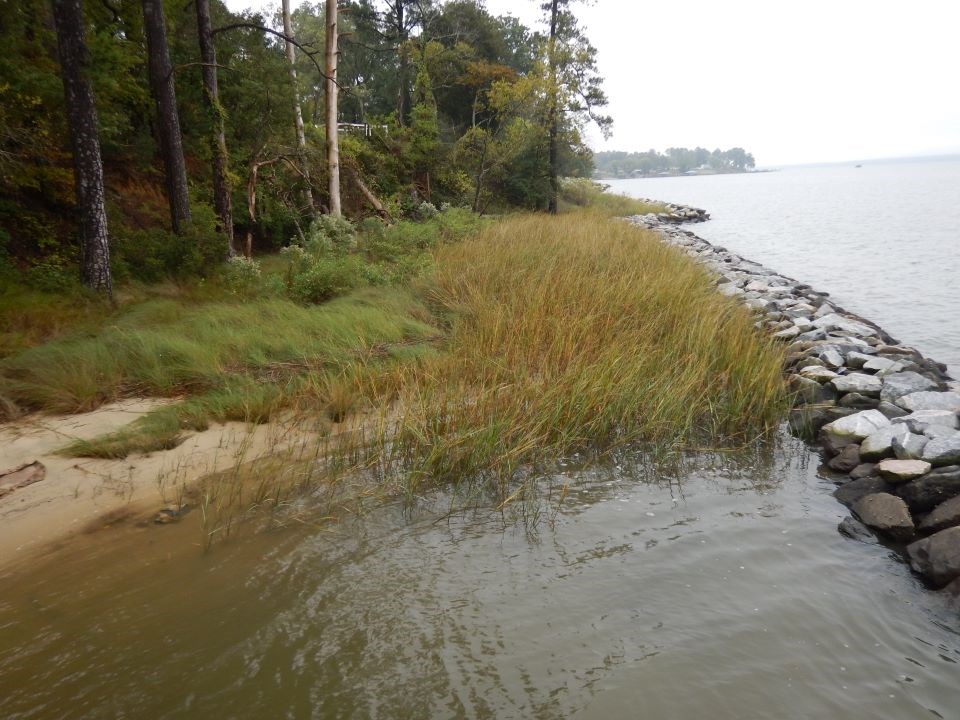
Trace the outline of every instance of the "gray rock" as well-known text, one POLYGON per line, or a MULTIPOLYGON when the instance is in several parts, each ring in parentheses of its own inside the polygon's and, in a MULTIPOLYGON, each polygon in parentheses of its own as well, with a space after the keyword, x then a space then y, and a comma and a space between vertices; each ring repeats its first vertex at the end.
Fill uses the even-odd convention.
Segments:
POLYGON ((900 369, 902 368, 902 363, 882 357, 871 357, 862 366, 864 370, 875 372, 889 372, 895 368, 900 369))
POLYGON ((858 445, 854 444, 850 444, 843 448, 837 456, 833 458, 827 463, 828 467, 838 472, 848 473, 861 464, 860 449, 858 445))
POLYGON ((937 389, 937 384, 929 379, 915 372, 907 371, 884 376, 882 380, 881 400, 893 403, 899 398, 912 393, 937 389))
POLYGON ((960 576, 960 527, 952 527, 912 543, 905 549, 912 568, 936 588, 942 588, 960 576))
POLYGON ((870 355, 854 351, 848 354, 846 358, 846 365, 851 368, 856 369, 863 368, 867 362, 873 359, 870 355))
POLYGON ((928 425, 923 430, 923 435, 930 439, 941 439, 950 437, 954 435, 956 431, 948 427, 940 425, 928 425))
POLYGON ((927 462, 920 460, 910 460, 884 459, 875 467, 877 474, 889 482, 894 483, 899 483, 908 482, 924 475, 931 471, 932 466, 927 462))
POLYGON ((869 477, 875 475, 875 469, 876 465, 873 463, 862 463, 854 468, 849 474, 849 477, 853 480, 869 477))
POLYGON ((721 294, 730 297, 743 294, 743 292, 735 282, 728 282, 727 283, 723 283, 717 286, 717 291, 721 294))
POLYGON ((852 539, 869 544, 877 544, 877 539, 873 532, 857 519, 852 516, 847 516, 838 524, 838 531, 842 534, 852 539))
POLYGON ((837 419, 855 413, 852 409, 834 407, 827 405, 816 405, 797 408, 791 411, 788 418, 788 424, 792 433, 799 437, 812 441, 816 439, 823 426, 837 419))
POLYGON ((852 374, 836 377, 829 381, 832 386, 840 393, 844 393, 855 392, 867 396, 879 397, 883 384, 882 380, 872 375, 857 373, 850 373, 852 374))
POLYGON ((892 444, 895 457, 902 460, 909 460, 921 458, 923 450, 929 440, 925 436, 909 433, 904 436, 898 435, 893 438, 892 444))
POLYGON ((847 506, 852 506, 856 501, 865 496, 872 494, 886 492, 890 487, 883 479, 876 476, 872 476, 859 479, 853 480, 842 485, 835 490, 833 494, 838 501, 847 506))
POLYGON ((808 365, 800 369, 800 375, 804 377, 821 383, 825 383, 835 378, 839 377, 837 373, 822 366, 816 365, 808 365))
POLYGON ((958 427, 958 418, 957 414, 948 410, 920 410, 906 415, 893 420, 894 424, 901 423, 905 423, 913 433, 922 434, 928 426, 936 425, 945 427, 955 431, 958 427))
POLYGON ((908 412, 887 401, 881 401, 878 406, 877 409, 887 417, 891 419, 908 415, 908 412))
POLYGON ((844 366, 845 362, 843 355, 837 350, 830 348, 832 349, 823 349, 816 353, 817 357, 824 362, 825 366, 838 369, 844 366))
POLYGON ((899 406, 912 412, 924 410, 946 410, 954 412, 960 412, 960 393, 950 392, 920 391, 908 394, 900 397, 894 402, 899 406))
POLYGON ((891 425, 890 420, 877 410, 865 410, 829 423, 822 428, 822 432, 830 435, 837 439, 844 439, 850 442, 859 442, 878 430, 891 425))
POLYGON ((875 331, 869 326, 851 319, 834 313, 819 316, 813 321, 815 326, 828 331, 833 330, 838 330, 845 334, 857 336, 867 336, 872 335, 875 331))
POLYGON ((772 337, 777 340, 788 341, 798 336, 801 332, 799 328, 791 324, 791 326, 773 333, 772 337))
POLYGON ((898 486, 895 491, 897 495, 904 499, 912 511, 916 513, 927 512, 947 500, 960 495, 960 466, 951 466, 935 469, 918 479, 898 486))
POLYGON ((860 454, 864 460, 875 461, 893 457, 895 453, 893 445, 894 439, 898 437, 902 438, 910 434, 908 429, 902 425, 888 425, 877 430, 865 438, 860 447, 860 454))
POLYGON ((802 341, 819 341, 826 338, 826 332, 820 329, 815 329, 803 333, 797 337, 797 340, 802 341))
POLYGON ((823 302, 814 314, 814 318, 821 318, 827 316, 836 312, 836 309, 829 303, 823 302))
POLYGON ((960 432, 955 432, 951 435, 946 437, 933 438, 928 441, 921 454, 921 458, 938 467, 952 465, 960 462, 960 432))
MULTIPOLYGON (((855 392, 851 392, 843 395, 840 399, 838 403, 841 407, 847 407, 859 410, 870 409, 876 408, 879 404, 878 398, 868 397, 855 392)), ((824 388, 830 388, 830 385, 825 385, 824 388)))
POLYGON ((912 518, 905 502, 900 498, 890 494, 881 492, 867 495, 857 500, 853 505, 853 512, 865 525, 881 533, 901 541, 907 540, 913 536, 915 528, 912 518))
POLYGON ((938 532, 942 530, 960 525, 960 496, 958 496, 946 501, 935 507, 925 519, 921 522, 919 529, 926 532, 938 532))

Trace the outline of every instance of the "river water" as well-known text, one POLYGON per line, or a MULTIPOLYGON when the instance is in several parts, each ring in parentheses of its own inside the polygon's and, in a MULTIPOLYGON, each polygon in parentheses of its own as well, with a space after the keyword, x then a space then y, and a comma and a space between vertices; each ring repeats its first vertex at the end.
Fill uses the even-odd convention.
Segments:
POLYGON ((953 376, 960 377, 960 157, 864 162, 860 168, 853 164, 789 167, 770 173, 607 181, 615 191, 638 197, 647 197, 705 208, 711 215, 710 222, 690 228, 705 239, 833 295, 837 303, 880 324, 897 339, 914 346, 929 357, 949 365, 953 376))
POLYGON ((204 552, 196 513, 176 526, 130 528, 82 537, 26 570, 0 577, 0 715, 5 718, 730 718, 955 718, 960 704, 960 618, 946 600, 923 590, 891 549, 844 540, 835 529, 843 514, 817 470, 817 458, 796 441, 783 436, 774 447, 688 458, 681 470, 627 458, 588 470, 572 466, 541 480, 542 498, 496 511, 487 506, 451 513, 452 497, 440 494, 332 523, 303 514, 280 529, 243 533, 204 552))

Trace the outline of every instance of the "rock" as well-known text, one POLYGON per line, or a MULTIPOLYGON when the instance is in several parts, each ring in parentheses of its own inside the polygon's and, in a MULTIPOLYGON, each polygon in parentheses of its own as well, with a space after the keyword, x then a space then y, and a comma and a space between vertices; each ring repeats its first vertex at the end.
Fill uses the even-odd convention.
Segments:
POLYGON ((862 463, 849 472, 849 477, 853 480, 869 477, 875 475, 875 469, 876 465, 873 463, 862 463))
POLYGON ((856 501, 865 496, 872 494, 886 492, 890 487, 883 479, 874 476, 849 481, 835 490, 833 494, 836 499, 843 504, 849 506, 853 505, 856 501))
POLYGON ((897 495, 904 499, 914 513, 927 512, 947 500, 960 495, 960 465, 934 469, 926 475, 915 480, 898 486, 895 491, 897 495))
POLYGON ((946 501, 935 507, 919 526, 919 529, 926 532, 937 532, 952 527, 960 525, 960 496, 958 496, 946 501))
POLYGON ((738 287, 736 283, 730 282, 724 283, 717 286, 717 291, 726 296, 730 297, 743 294, 743 291, 738 287))
POLYGON ((863 368, 865 364, 873 358, 869 355, 858 352, 850 352, 846 358, 846 365, 851 368, 856 369, 863 368))
POLYGON ((862 366, 864 370, 875 372, 881 372, 886 373, 891 372, 896 372, 903 368, 902 364, 896 361, 881 357, 874 357, 868 359, 862 366))
POLYGON ((950 437, 954 435, 956 431, 948 427, 940 425, 928 425, 923 430, 923 435, 929 439, 941 439, 950 437))
POLYGON ((798 336, 797 340, 804 341, 819 341, 826 338, 826 332, 820 329, 815 329, 810 331, 805 332, 798 336))
POLYGON ((861 464, 860 451, 859 445, 851 444, 843 448, 837 456, 832 459, 827 463, 828 467, 838 472, 848 473, 861 464))
POLYGON ((895 437, 904 437, 910 434, 908 429, 902 425, 888 425, 872 433, 864 439, 860 447, 860 453, 864 460, 875 461, 895 456, 893 444, 895 437))
MULTIPOLYGON (((790 430, 797 436, 812 441, 816 439, 822 427, 827 424, 840 418, 855 413, 853 409, 835 407, 830 404, 821 404, 812 406, 806 406, 794 409, 789 414, 788 423, 790 430)), ((849 444, 844 441, 843 445, 849 444)))
MULTIPOLYGON (((877 407, 879 402, 876 398, 868 397, 855 392, 851 392, 843 395, 838 404, 843 407, 849 407, 857 410, 872 409, 877 407)), ((821 387, 830 388, 829 384, 821 387)))
POLYGON ((885 376, 882 381, 883 385, 880 396, 882 401, 894 402, 901 397, 916 392, 933 390, 937 387, 936 383, 917 373, 908 371, 885 376))
POLYGON ((189 506, 185 504, 182 505, 170 504, 161 509, 154 518, 153 522, 157 524, 168 524, 179 521, 189 508, 189 506))
POLYGON ((819 365, 808 365, 800 369, 800 375, 808 379, 821 383, 827 383, 835 378, 839 377, 838 373, 819 365))
POLYGON ((960 393, 952 392, 920 391, 901 396, 894 402, 899 406, 911 412, 915 412, 923 410, 946 410, 954 412, 960 412, 960 393))
POLYGON ((877 539, 873 532, 857 519, 852 516, 847 516, 838 524, 838 531, 842 534, 852 539, 869 544, 877 544, 877 539))
POLYGON ((891 421, 877 410, 865 410, 829 423, 822 428, 822 432, 832 436, 836 439, 843 439, 849 442, 859 442, 878 430, 891 425, 891 421))
POLYGON ((839 393, 847 393, 854 392, 862 395, 875 397, 879 398, 883 384, 882 380, 872 375, 857 373, 835 377, 828 382, 839 393))
POLYGON ((875 332, 873 328, 864 324, 834 313, 818 316, 813 322, 816 327, 827 331, 834 330, 838 330, 845 334, 857 336, 867 336, 871 335, 875 332))
POLYGON ((929 440, 925 436, 912 433, 904 435, 898 435, 894 436, 892 443, 894 455, 897 459, 904 460, 909 460, 920 459, 924 448, 929 440))
POLYGON ((826 349, 828 350, 823 350, 817 354, 817 357, 822 360, 827 367, 840 368, 844 366, 844 357, 839 351, 832 349, 826 349))
POLYGON ((794 374, 788 376, 788 384, 791 390, 795 393, 798 404, 815 404, 829 400, 833 400, 836 396, 835 392, 830 388, 821 384, 814 380, 798 375, 794 374))
POLYGON ((40 461, 35 461, 28 464, 22 465, 16 468, 0 474, 0 499, 19 489, 43 480, 46 475, 46 468, 40 461))
POLYGON ((907 546, 906 551, 912 568, 936 588, 942 588, 960 576, 960 527, 953 527, 939 532, 929 537, 917 541, 907 546))
POLYGON ((908 482, 924 475, 931 471, 932 466, 927 462, 920 460, 910 460, 884 459, 876 467, 876 473, 889 482, 894 483, 899 483, 908 482))
POLYGON ((893 420, 893 424, 902 423, 907 425, 911 431, 918 434, 922 434, 928 426, 934 425, 941 426, 954 430, 958 429, 958 419, 957 414, 948 410, 920 410, 900 417, 893 420))
POLYGON ((905 502, 900 498, 890 494, 881 492, 867 495, 857 500, 853 505, 853 512, 867 526, 881 533, 902 541, 907 540, 913 536, 915 528, 912 518, 905 502))
POLYGON ((921 455, 921 458, 938 467, 952 465, 960 462, 960 432, 955 432, 951 435, 946 437, 936 437, 929 440, 925 446, 921 455))
POLYGON ((785 341, 791 340, 799 335, 801 331, 795 325, 789 325, 791 326, 776 332, 771 336, 775 339, 785 341))
POLYGON ((881 401, 878 406, 877 409, 887 417, 891 419, 908 415, 908 412, 887 401, 881 401))

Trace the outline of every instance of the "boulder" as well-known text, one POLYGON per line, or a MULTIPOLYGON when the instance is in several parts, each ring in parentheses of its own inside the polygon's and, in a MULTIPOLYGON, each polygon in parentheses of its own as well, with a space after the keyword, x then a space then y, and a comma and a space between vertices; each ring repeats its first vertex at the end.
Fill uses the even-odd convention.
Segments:
POLYGON ((946 501, 935 507, 919 526, 919 529, 925 532, 937 532, 952 527, 960 525, 960 496, 958 496, 946 501))
POLYGON ((814 380, 796 374, 788 375, 787 381, 791 390, 795 395, 795 401, 798 404, 815 404, 827 400, 831 400, 835 397, 835 393, 827 387, 814 380))
MULTIPOLYGON (((838 402, 839 406, 852 408, 857 410, 872 409, 878 407, 879 401, 875 398, 866 396, 856 392, 850 392, 843 395, 838 402)), ((830 389, 830 384, 821 387, 830 389)))
POLYGON ((877 544, 877 538, 871 530, 858 520, 852 516, 847 516, 838 524, 838 531, 842 534, 852 539, 869 544, 877 544))
POLYGON ((887 481, 893 483, 899 483, 908 482, 924 475, 930 472, 932 466, 927 462, 920 460, 908 460, 886 459, 878 463, 875 469, 878 474, 887 481))
POLYGON ((937 384, 928 378, 914 372, 907 371, 888 375, 883 378, 883 387, 881 391, 881 400, 893 403, 900 397, 916 392, 933 390, 937 388, 937 384))
POLYGON ((805 378, 821 383, 826 383, 840 376, 837 373, 821 365, 807 365, 800 369, 800 375, 805 378))
POLYGON ((942 426, 954 430, 956 430, 960 424, 957 414, 948 410, 920 410, 897 418, 892 420, 894 424, 902 423, 906 424, 912 433, 922 434, 927 427, 933 425, 942 426))
POLYGON ((882 380, 874 376, 860 373, 850 373, 852 374, 835 377, 828 382, 839 393, 849 393, 854 392, 862 395, 875 397, 879 398, 883 384, 882 380))
POLYGON ((864 337, 874 334, 875 330, 867 325, 835 313, 829 313, 817 317, 813 322, 816 327, 827 331, 838 330, 845 334, 864 337))
POLYGON ((849 477, 853 480, 869 477, 875 475, 875 469, 876 465, 873 463, 862 463, 849 472, 849 477))
POLYGON ((838 472, 848 473, 861 464, 860 449, 858 445, 854 444, 850 444, 843 448, 837 456, 833 458, 827 463, 828 467, 838 472))
POLYGON ((914 533, 914 526, 912 518, 905 502, 900 498, 890 494, 881 492, 867 495, 860 498, 853 505, 853 512, 866 526, 900 541, 908 540, 914 533))
POLYGON ((790 326, 776 332, 772 336, 775 340, 788 341, 796 337, 801 333, 800 329, 796 326, 791 324, 790 326))
POLYGON ((960 412, 960 393, 952 392, 920 391, 901 396, 894 402, 899 406, 911 412, 915 412, 923 410, 947 410, 955 413, 960 412))
POLYGON ((873 433, 880 429, 891 425, 891 421, 877 410, 865 410, 836 420, 825 425, 822 429, 822 433, 829 435, 835 440, 846 441, 842 444, 853 442, 860 442, 873 433))
POLYGON ((894 436, 892 443, 894 455, 897 459, 904 460, 909 460, 920 459, 924 448, 929 440, 925 436, 912 433, 908 433, 905 435, 898 435, 894 436))
POLYGON ((936 437, 929 440, 925 446, 921 455, 921 458, 938 467, 943 466, 947 466, 960 463, 960 432, 956 432, 946 437, 936 437))
POLYGON ((867 362, 874 358, 870 355, 854 351, 848 354, 846 358, 846 365, 851 368, 856 369, 863 368, 867 362))
POLYGON ((799 437, 812 441, 816 439, 823 426, 841 417, 855 413, 853 409, 835 407, 830 404, 822 404, 799 407, 791 411, 788 418, 788 425, 792 433, 799 437))
POLYGON ((872 433, 864 439, 860 447, 860 454, 864 460, 875 461, 895 456, 894 438, 904 438, 911 433, 904 425, 888 425, 872 433))
POLYGON ((936 588, 944 587, 960 576, 960 527, 953 527, 941 531, 929 537, 917 541, 907 546, 906 551, 912 568, 936 588))
POLYGON ((884 357, 871 357, 861 367, 866 371, 887 373, 896 372, 904 367, 901 363, 884 357))
POLYGON ((903 498, 913 512, 927 512, 943 502, 960 495, 960 465, 934 469, 926 475, 897 487, 895 491, 897 495, 903 498))
POLYGON ((891 419, 908 415, 908 412, 890 402, 882 401, 878 404, 877 409, 887 417, 891 419))
POLYGON ((833 494, 837 500, 848 507, 853 505, 856 501, 865 496, 872 494, 886 492, 890 487, 883 479, 876 476, 870 476, 848 482, 836 489, 833 494))

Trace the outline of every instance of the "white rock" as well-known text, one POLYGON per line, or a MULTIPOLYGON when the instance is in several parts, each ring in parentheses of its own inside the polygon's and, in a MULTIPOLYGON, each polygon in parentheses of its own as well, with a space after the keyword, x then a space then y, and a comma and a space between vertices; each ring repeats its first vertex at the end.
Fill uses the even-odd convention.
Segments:
POLYGON ((922 391, 908 394, 897 399, 896 404, 904 409, 914 412, 921 410, 946 410, 954 412, 960 412, 960 393, 952 392, 922 391))
POLYGON ((896 418, 892 421, 894 424, 903 423, 907 425, 913 433, 917 433, 922 434, 926 428, 933 425, 946 427, 954 430, 960 428, 960 422, 956 413, 946 410, 920 410, 902 417, 896 418))
POLYGON ((824 426, 823 431, 838 439, 843 439, 859 442, 878 430, 891 425, 890 420, 877 410, 872 409, 859 412, 839 419, 824 426))
POLYGON ((869 397, 879 397, 882 387, 882 380, 871 375, 856 373, 851 374, 840 376, 832 379, 829 384, 840 393, 856 392, 869 397))

